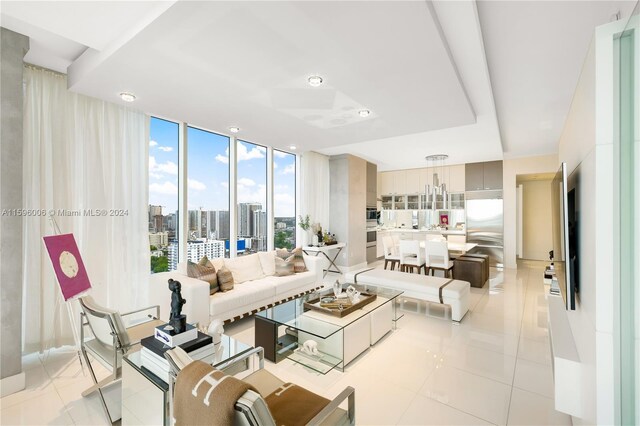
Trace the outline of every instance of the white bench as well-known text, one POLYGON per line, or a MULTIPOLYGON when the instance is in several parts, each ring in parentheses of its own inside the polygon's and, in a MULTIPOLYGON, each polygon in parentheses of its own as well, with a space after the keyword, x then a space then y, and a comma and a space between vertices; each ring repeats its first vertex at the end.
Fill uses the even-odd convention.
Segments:
POLYGON ((470 283, 465 281, 395 271, 380 269, 365 269, 357 271, 345 273, 345 278, 348 283, 367 284, 403 291, 405 296, 417 299, 449 305, 451 309, 453 321, 460 322, 469 309, 470 283))

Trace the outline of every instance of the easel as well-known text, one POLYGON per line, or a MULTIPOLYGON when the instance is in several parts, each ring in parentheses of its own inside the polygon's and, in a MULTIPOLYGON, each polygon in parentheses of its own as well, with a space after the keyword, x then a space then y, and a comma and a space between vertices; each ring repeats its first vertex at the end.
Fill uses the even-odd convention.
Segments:
MULTIPOLYGON (((79 333, 75 326, 76 322, 75 322, 72 308, 70 302, 75 299, 82 295, 78 295, 64 302, 66 306, 71 328, 74 341, 75 349, 84 375, 84 364, 82 358, 80 349, 81 345, 79 333)), ((53 215, 49 215, 50 222, 53 229, 54 235, 61 235, 62 233, 53 215)), ((61 287, 56 300, 56 308, 54 316, 54 330, 57 321, 58 315, 57 315, 61 302, 60 298, 62 295, 62 291, 61 287)))

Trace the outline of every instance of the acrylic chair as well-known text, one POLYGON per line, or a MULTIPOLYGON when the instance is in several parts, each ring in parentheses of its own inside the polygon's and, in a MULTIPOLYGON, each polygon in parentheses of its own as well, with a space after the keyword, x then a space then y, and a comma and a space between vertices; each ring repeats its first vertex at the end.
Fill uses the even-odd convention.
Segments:
POLYGON ((81 316, 81 352, 91 375, 94 385, 81 393, 85 397, 97 391, 100 400, 106 415, 111 424, 119 419, 113 419, 109 411, 103 392, 104 388, 121 379, 121 370, 122 356, 137 346, 142 338, 153 335, 155 327, 164 323, 159 319, 159 305, 152 306, 121 314, 114 310, 98 305, 90 295, 78 298, 82 309, 81 316), (148 315, 147 320, 129 328, 125 327, 123 317, 155 309, 155 316, 148 315), (112 372, 105 379, 98 381, 93 367, 87 354, 112 372), (86 326, 90 329, 92 336, 86 338, 85 333, 86 326))
POLYGON ((400 264, 400 257, 398 253, 398 248, 394 243, 392 237, 387 235, 382 238, 384 253, 385 262, 384 265, 385 270, 390 262, 391 265, 390 269, 394 271, 396 264, 400 264))
POLYGON ((418 274, 424 268, 425 276, 427 273, 427 267, 425 261, 423 249, 421 250, 419 241, 415 240, 401 240, 399 245, 400 257, 400 271, 407 272, 410 268, 412 273, 416 267, 418 274))
POLYGON ((425 244, 425 259, 427 268, 431 270, 431 275, 434 275, 434 270, 443 270, 445 277, 449 277, 451 271, 453 267, 453 263, 449 258, 449 254, 447 245, 447 241, 439 241, 427 240, 425 244))

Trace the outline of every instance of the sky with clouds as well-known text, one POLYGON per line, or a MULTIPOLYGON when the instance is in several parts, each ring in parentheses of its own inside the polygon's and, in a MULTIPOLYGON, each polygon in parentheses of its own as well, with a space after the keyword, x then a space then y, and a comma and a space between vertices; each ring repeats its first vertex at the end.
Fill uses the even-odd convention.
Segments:
MULTIPOLYGON (((229 137, 193 128, 188 128, 188 156, 187 160, 188 178, 188 209, 197 209, 201 207, 206 210, 228 210, 229 155, 229 137)), ((178 124, 152 117, 150 129, 149 158, 149 204, 163 206, 163 215, 175 211, 178 203, 178 124)), ((251 143, 238 141, 237 151, 238 157, 238 175, 237 186, 238 202, 258 202, 266 206, 266 148, 251 143)), ((274 150, 274 201, 276 217, 293 217, 295 213, 295 155, 274 150)))

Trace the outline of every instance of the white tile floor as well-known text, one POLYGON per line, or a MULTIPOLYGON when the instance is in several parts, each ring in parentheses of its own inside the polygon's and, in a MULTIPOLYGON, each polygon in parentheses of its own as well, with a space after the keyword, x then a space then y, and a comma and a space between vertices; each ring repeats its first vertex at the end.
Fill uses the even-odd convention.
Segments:
MULTIPOLYGON (((472 289, 471 309, 459 326, 439 317, 443 314, 440 306, 431 305, 428 314, 424 304, 419 310, 414 302, 405 304, 405 316, 399 321, 397 330, 384 337, 380 342, 351 363, 344 372, 333 371, 323 376, 287 360, 275 365, 267 362, 267 368, 283 379, 306 387, 329 398, 334 397, 347 385, 356 388, 357 424, 370 425, 408 424, 413 425, 529 424, 534 425, 571 424, 571 417, 553 410, 553 387, 546 315, 547 308, 542 281, 543 264, 521 263, 518 270, 492 271, 491 284, 483 289, 472 289)), ((50 352, 46 358, 36 355, 25 356, 24 363, 27 379, 27 390, 0 399, 0 424, 68 424, 85 425, 106 423, 101 407, 95 397, 82 398, 79 393, 90 385, 90 380, 82 371, 74 351, 62 349, 50 352)), ((248 319, 227 327, 227 333, 253 345, 253 319, 248 319)), ((334 280, 330 273, 326 282, 334 280)))

